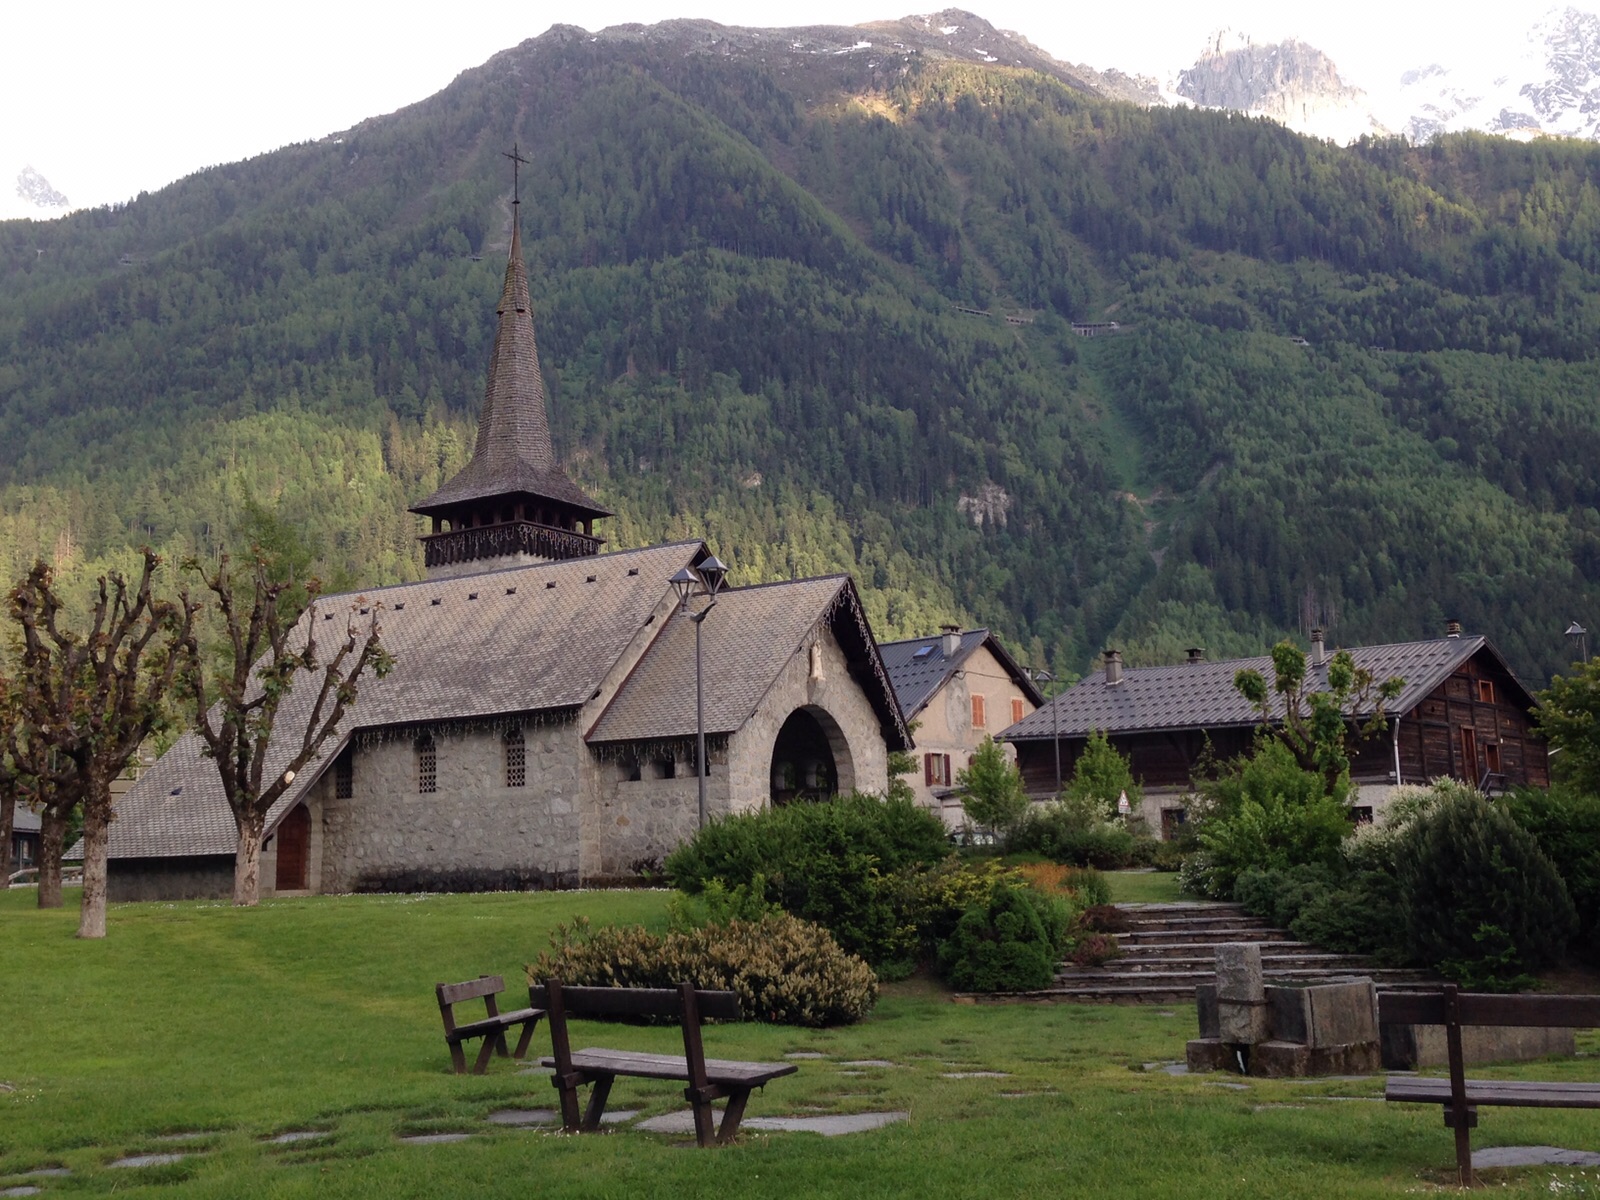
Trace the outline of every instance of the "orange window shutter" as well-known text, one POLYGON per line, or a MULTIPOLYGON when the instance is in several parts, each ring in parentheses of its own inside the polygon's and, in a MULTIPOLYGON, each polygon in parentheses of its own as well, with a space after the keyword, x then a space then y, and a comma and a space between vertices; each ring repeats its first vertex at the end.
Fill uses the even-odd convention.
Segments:
POLYGON ((986 727, 985 698, 980 695, 973 695, 971 699, 972 703, 972 723, 975 728, 982 728, 986 727))
POLYGON ((1011 716, 1013 724, 1021 721, 1024 716, 1024 702, 1020 699, 1014 697, 1011 701, 1011 716))

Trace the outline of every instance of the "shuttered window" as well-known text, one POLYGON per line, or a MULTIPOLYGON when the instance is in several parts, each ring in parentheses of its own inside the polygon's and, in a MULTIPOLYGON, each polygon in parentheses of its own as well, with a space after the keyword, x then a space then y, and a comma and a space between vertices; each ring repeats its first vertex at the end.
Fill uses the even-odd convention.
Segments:
POLYGON ((1024 711, 1025 707, 1023 699, 1018 698, 1011 699, 1011 720, 1013 724, 1021 721, 1025 715, 1024 711))
POLYGON ((437 792, 437 762, 436 745, 431 735, 424 734, 415 742, 415 749, 418 793, 430 794, 437 792))
POLYGON ((984 696, 975 694, 971 696, 972 718, 972 724, 974 728, 979 729, 986 728, 986 705, 984 696))
POLYGON ((514 729, 507 732, 504 739, 504 753, 505 785, 509 788, 523 788, 526 783, 526 750, 524 736, 521 729, 514 729))
POLYGON ((949 754, 928 753, 924 755, 925 773, 925 782, 929 787, 950 785, 951 780, 951 766, 949 754))

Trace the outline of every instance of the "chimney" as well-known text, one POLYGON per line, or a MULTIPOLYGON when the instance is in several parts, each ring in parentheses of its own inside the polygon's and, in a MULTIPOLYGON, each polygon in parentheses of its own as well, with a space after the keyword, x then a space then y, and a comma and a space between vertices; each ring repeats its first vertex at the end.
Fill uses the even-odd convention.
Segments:
POLYGON ((1324 640, 1325 632, 1320 626, 1311 630, 1311 662, 1314 667, 1321 667, 1325 665, 1327 660, 1324 640))
POLYGON ((1119 650, 1109 649, 1103 652, 1105 671, 1105 681, 1108 686, 1122 683, 1122 657, 1119 650))
POLYGON ((1187 649, 1187 662, 1191 665, 1199 664, 1205 661, 1205 647, 1192 647, 1187 649))
POLYGON ((1460 620, 1451 619, 1446 621, 1446 630, 1445 634, 1446 638, 1458 639, 1461 637, 1462 629, 1460 620))
POLYGON ((961 639, 961 633, 960 626, 951 624, 943 624, 941 628, 943 636, 943 654, 946 659, 953 659, 959 650, 961 639))

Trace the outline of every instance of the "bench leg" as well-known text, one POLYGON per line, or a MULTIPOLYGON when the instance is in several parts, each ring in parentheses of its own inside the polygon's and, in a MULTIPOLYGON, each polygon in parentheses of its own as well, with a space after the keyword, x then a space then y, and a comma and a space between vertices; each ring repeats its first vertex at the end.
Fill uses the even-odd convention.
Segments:
POLYGON ((473 1070, 474 1074, 482 1075, 486 1073, 488 1063, 498 1044, 501 1055, 505 1054, 503 1037, 493 1034, 484 1035, 482 1047, 477 1057, 473 1070))
POLYGON ((1459 1113, 1452 1107, 1446 1104, 1444 1111, 1446 1124, 1453 1128, 1458 1169, 1461 1185, 1465 1187, 1474 1187, 1475 1183, 1471 1149, 1471 1127, 1476 1124, 1476 1111, 1469 1107, 1465 1113, 1459 1113))
POLYGON ((513 1058, 519 1061, 525 1059, 537 1022, 537 1017, 523 1023, 522 1031, 513 1058))
POLYGON ((720 1129, 717 1136, 718 1143, 727 1144, 736 1136, 743 1117, 749 1094, 748 1088, 731 1092, 728 1099, 720 1129))
POLYGON ((715 1144, 715 1112, 711 1100, 695 1094, 694 1089, 686 1089, 686 1097, 691 1104, 697 1141, 700 1147, 709 1147, 715 1144))
POLYGON ((565 1081, 559 1074, 552 1078, 552 1083, 558 1090, 564 1131, 571 1133, 579 1132, 581 1125, 577 1087, 580 1080, 575 1076, 565 1081))
POLYGON ((467 1073, 467 1066, 464 1054, 460 1043, 456 1041, 448 1042, 454 1073, 459 1074, 467 1073))
POLYGON ((612 1075, 602 1075, 595 1080, 582 1123, 582 1131, 593 1132, 598 1129, 614 1079, 612 1075))

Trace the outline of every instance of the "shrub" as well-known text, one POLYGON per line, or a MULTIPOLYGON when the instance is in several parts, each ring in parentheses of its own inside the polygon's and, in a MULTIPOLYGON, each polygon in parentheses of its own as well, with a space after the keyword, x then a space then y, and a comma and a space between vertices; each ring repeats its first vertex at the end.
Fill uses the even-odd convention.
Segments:
POLYGON ((668 900, 668 927, 677 933, 713 924, 725 924, 731 920, 758 921, 766 916, 784 911, 766 899, 766 879, 759 872, 748 884, 742 883, 730 889, 719 879, 712 879, 697 897, 678 892, 668 900))
POLYGON ((1544 790, 1527 788, 1519 790, 1503 801, 1505 808, 1521 827, 1533 834, 1564 880, 1579 920, 1574 946, 1578 955, 1591 962, 1600 962, 1600 798, 1563 788, 1544 790))
POLYGON ((898 877, 899 891, 896 907, 901 923, 916 929, 925 957, 934 957, 940 944, 951 936, 965 912, 975 905, 987 905, 998 886, 1024 888, 1029 884, 1018 868, 1008 867, 995 858, 972 864, 952 857, 930 870, 903 873, 898 877))
POLYGON ((1525 984, 1528 973, 1560 959, 1576 919, 1565 884, 1535 837, 1469 787, 1443 781, 1435 787, 1441 801, 1409 826, 1398 848, 1396 865, 1407 941, 1414 956, 1470 987, 1504 990, 1525 984))
POLYGON ((1332 890, 1340 881, 1340 874, 1335 868, 1321 864, 1307 864, 1290 868, 1251 868, 1239 874, 1232 897, 1250 913, 1260 917, 1281 928, 1289 928, 1309 903, 1332 890))
POLYGON ((1075 765, 1072 777, 1060 794, 1060 802, 1087 826, 1109 821, 1121 796, 1126 794, 1133 810, 1138 811, 1143 797, 1142 790, 1133 777, 1129 760, 1111 745, 1105 733, 1096 730, 1090 735, 1075 765))
POLYGON ((1120 909, 1110 904, 1097 904, 1084 911, 1079 918, 1080 927, 1089 932, 1115 934, 1129 931, 1132 927, 1132 920, 1120 909))
POLYGON ((1291 752, 1276 740, 1262 740, 1253 754, 1234 761, 1223 775, 1202 788, 1207 811, 1196 834, 1207 855, 1207 872, 1197 882, 1214 900, 1232 897, 1239 874, 1251 868, 1275 869, 1311 864, 1337 865, 1341 843, 1351 829, 1342 791, 1337 797, 1324 794, 1325 781, 1320 775, 1301 769, 1291 752))
POLYGON ((962 991, 987 992, 1038 990, 1048 986, 1054 978, 1057 946, 1040 918, 1036 897, 1029 889, 1001 885, 995 887, 987 904, 974 904, 961 918, 951 938, 939 947, 939 969, 952 986, 962 991))
POLYGON ((669 987, 688 980, 698 988, 735 991, 745 1018, 784 1024, 818 1027, 858 1022, 869 1013, 877 1000, 877 979, 865 961, 844 952, 824 928, 786 914, 773 914, 756 921, 735 920, 657 937, 638 926, 604 926, 593 930, 581 919, 552 933, 552 947, 525 968, 530 984, 554 977, 569 985, 632 987, 669 987))
POLYGON ((1075 906, 1079 909, 1108 904, 1110 897, 1109 885, 1102 874, 1093 868, 1069 866, 1051 862, 1019 864, 1015 870, 1037 891, 1046 895, 1064 895, 1071 899, 1075 906))
POLYGON ((817 803, 788 805, 714 820, 666 859, 665 867, 674 886, 690 894, 702 894, 714 879, 729 888, 752 884, 758 876, 765 878, 764 899, 788 912, 828 927, 844 949, 877 964, 902 963, 916 956, 917 929, 899 918, 896 900, 903 887, 896 874, 933 865, 948 856, 947 834, 940 819, 909 800, 857 794, 817 803))
POLYGON ((1386 966, 1399 966, 1409 961, 1399 884, 1392 873, 1368 871, 1356 873, 1343 883, 1312 894, 1288 926, 1297 938, 1333 952, 1367 955, 1386 966))
POLYGON ((1123 952, 1115 937, 1106 933, 1086 933, 1078 939, 1071 952, 1070 959, 1076 965, 1082 967, 1098 966, 1121 957, 1123 952))
POLYGON ((1085 824, 1080 814, 1061 802, 1034 805, 1018 824, 1007 844, 1014 850, 1038 853, 1055 862, 1106 869, 1118 869, 1128 866, 1133 859, 1135 839, 1124 827, 1104 822, 1085 824))

